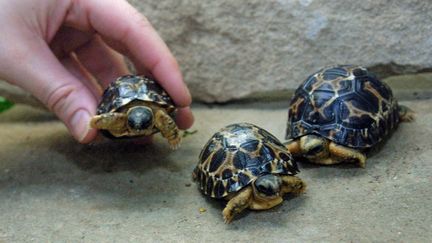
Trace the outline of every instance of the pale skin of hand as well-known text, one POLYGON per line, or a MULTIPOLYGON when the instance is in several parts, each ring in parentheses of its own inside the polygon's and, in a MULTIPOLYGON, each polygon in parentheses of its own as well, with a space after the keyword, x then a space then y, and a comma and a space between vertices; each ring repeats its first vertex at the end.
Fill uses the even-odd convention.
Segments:
POLYGON ((0 37, 0 78, 20 87, 28 91, 41 101, 63 121, 73 136, 81 143, 91 142, 97 136, 97 131, 89 127, 89 121, 95 113, 103 89, 117 77, 128 73, 122 54, 133 62, 138 74, 149 74, 156 78, 169 94, 178 108, 176 122, 181 129, 189 128, 193 122, 193 117, 189 107, 191 103, 191 96, 183 80, 177 62, 166 45, 146 18, 124 0, 22 0, 16 1, 0 0, 0 23, 2 23, 2 31, 0 37))

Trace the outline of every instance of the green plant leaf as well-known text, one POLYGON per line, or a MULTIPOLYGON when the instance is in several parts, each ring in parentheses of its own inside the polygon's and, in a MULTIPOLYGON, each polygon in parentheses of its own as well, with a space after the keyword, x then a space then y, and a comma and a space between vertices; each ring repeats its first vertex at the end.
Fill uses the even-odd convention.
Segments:
POLYGON ((0 96, 0 113, 5 111, 11 108, 14 104, 8 100, 3 97, 0 96))
POLYGON ((183 136, 181 137, 185 138, 184 137, 192 135, 198 132, 198 130, 190 131, 186 130, 183 132, 183 136))

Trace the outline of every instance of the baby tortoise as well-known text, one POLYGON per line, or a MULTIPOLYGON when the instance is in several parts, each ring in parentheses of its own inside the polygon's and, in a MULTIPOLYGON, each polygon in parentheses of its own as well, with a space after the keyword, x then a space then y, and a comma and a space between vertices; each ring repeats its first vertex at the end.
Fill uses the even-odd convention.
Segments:
POLYGON ((106 136, 111 137, 125 137, 148 136, 160 131, 163 136, 167 139, 170 145, 174 149, 178 147, 181 140, 180 132, 175 123, 174 118, 176 109, 170 97, 156 81, 144 76, 127 75, 118 78, 112 83, 108 87, 103 94, 102 100, 97 109, 97 115, 93 117, 90 123, 91 127, 101 129, 106 136))
POLYGON ((201 152, 198 164, 193 173, 193 178, 199 182, 200 188, 204 194, 210 197, 219 199, 223 198, 229 201, 223 211, 223 216, 225 223, 230 223, 234 216, 246 208, 257 210, 265 210, 282 203, 284 194, 289 193, 299 194, 305 190, 306 185, 299 177, 293 176, 299 172, 298 168, 291 155, 280 141, 264 129, 248 123, 231 124, 222 129, 211 137, 201 152))
POLYGON ((407 107, 398 105, 389 86, 377 79, 375 75, 362 66, 342 65, 323 69, 311 75, 300 85, 291 101, 288 120, 286 138, 291 140, 287 143, 287 147, 294 157, 302 157, 311 162, 325 165, 346 162, 358 163, 360 167, 365 167, 366 157, 365 152, 378 143, 396 127, 400 121, 412 121, 415 113, 407 107))

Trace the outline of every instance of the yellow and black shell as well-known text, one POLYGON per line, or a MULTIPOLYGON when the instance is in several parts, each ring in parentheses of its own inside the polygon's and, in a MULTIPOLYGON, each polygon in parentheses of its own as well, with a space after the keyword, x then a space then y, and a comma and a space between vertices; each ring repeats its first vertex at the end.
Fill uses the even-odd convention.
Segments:
POLYGON ((399 124, 398 105, 389 86, 382 82, 372 73, 362 66, 342 65, 323 69, 311 75, 300 85, 291 101, 289 110, 286 139, 295 139, 308 134, 314 134, 322 136, 338 144, 353 148, 364 149, 371 147, 378 143, 399 124))
POLYGON ((104 92, 100 103, 97 110, 97 114, 101 114, 111 112, 122 112, 121 108, 134 101, 150 102, 166 109, 169 114, 175 110, 175 107, 173 102, 164 89, 154 80, 146 76, 130 75, 126 75, 118 78, 113 82, 109 86, 104 92))
POLYGON ((296 175, 299 171, 297 165, 293 160, 290 153, 278 139, 265 130, 255 125, 247 123, 236 123, 228 126, 215 133, 203 148, 199 157, 199 162, 194 171, 195 179, 199 181, 200 188, 204 194, 214 198, 223 198, 231 193, 235 193, 248 185, 261 175, 270 174, 296 175))

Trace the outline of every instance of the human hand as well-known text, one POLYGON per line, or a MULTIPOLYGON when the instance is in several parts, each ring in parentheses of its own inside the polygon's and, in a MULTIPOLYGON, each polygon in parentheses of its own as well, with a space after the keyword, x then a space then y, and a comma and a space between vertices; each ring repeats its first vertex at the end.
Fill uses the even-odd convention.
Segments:
POLYGON ((152 74, 170 95, 178 108, 176 122, 181 129, 189 128, 194 121, 190 110, 191 96, 183 80, 177 62, 163 41, 153 28, 146 18, 124 0, 22 0, 18 1, 0 0, 0 23, 2 23, 2 32, 0 36, 0 78, 20 87, 28 91, 41 101, 63 121, 71 133, 79 142, 88 143, 96 137, 97 131, 89 127, 89 121, 94 114, 103 89, 117 77, 129 73, 122 55, 127 56, 133 63, 139 74, 152 74))

